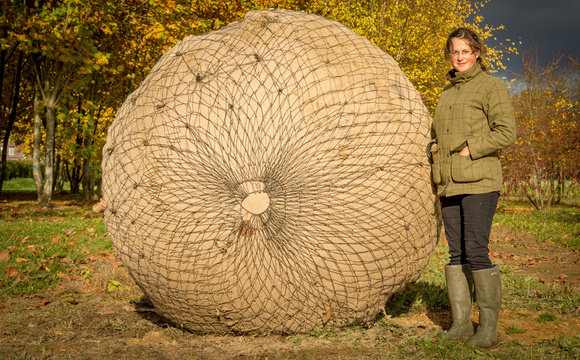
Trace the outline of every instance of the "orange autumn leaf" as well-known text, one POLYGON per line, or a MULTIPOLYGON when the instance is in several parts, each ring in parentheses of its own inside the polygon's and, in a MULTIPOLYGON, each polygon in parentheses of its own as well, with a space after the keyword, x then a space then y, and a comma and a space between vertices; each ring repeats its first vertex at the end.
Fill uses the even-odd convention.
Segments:
POLYGON ((5 251, 0 252, 0 262, 4 261, 8 261, 9 259, 9 251, 7 250, 3 250, 5 251))
POLYGON ((86 291, 84 292, 98 292, 99 290, 97 286, 93 284, 89 283, 86 284, 82 286, 82 290, 86 291))
POLYGON ((57 272, 57 277, 63 280, 70 281, 71 281, 71 277, 69 275, 59 272, 58 274, 57 272))
POLYGON ((31 260, 24 258, 17 258, 15 261, 18 263, 28 262, 31 260))
POLYGON ((13 267, 6 269, 6 276, 9 277, 14 277, 18 276, 22 274, 20 271, 18 271, 16 267, 13 267))

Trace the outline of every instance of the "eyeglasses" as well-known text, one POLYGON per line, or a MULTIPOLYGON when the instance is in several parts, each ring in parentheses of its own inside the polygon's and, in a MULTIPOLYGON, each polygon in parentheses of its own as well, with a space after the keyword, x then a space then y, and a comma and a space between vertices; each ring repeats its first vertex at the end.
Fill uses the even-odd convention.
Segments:
POLYGON ((458 58, 460 54, 464 57, 466 57, 472 54, 473 54, 474 51, 472 50, 464 50, 460 52, 459 51, 455 51, 449 52, 449 55, 454 58, 458 58))

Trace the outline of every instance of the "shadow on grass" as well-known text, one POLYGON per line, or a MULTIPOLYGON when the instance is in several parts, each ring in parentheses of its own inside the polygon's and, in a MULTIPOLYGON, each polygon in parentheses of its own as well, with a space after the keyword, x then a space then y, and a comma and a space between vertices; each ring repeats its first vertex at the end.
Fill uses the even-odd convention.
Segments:
MULTIPOLYGON (((19 190, 2 190, 0 193, 0 201, 28 201, 37 202, 37 195, 35 191, 19 190)), ((83 200, 83 194, 74 194, 67 192, 55 192, 52 196, 52 200, 57 201, 76 201, 82 204, 83 200)))
POLYGON ((418 310, 425 311, 427 316, 433 323, 446 329, 451 326, 452 320, 447 290, 444 285, 436 285, 423 280, 411 285, 408 285, 402 290, 394 294, 386 304, 385 309, 385 313, 393 317, 399 317, 407 315, 418 310))
POLYGON ((137 313, 144 319, 153 323, 162 328, 172 327, 184 330, 166 317, 158 310, 157 310, 153 304, 147 296, 148 295, 142 295, 138 300, 133 302, 137 313))

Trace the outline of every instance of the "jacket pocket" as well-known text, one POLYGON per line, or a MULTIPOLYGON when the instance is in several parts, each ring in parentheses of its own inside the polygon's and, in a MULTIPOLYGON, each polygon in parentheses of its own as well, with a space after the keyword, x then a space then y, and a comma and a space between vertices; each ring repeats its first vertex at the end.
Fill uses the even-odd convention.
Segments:
POLYGON ((485 165, 485 159, 472 160, 470 156, 463 156, 458 153, 453 153, 451 161, 451 173, 452 177, 455 182, 474 182, 482 180, 484 176, 486 166, 485 165))
POLYGON ((432 179, 435 184, 440 184, 441 182, 441 170, 440 155, 441 151, 437 151, 436 153, 432 155, 432 159, 433 161, 431 169, 432 173, 432 179))

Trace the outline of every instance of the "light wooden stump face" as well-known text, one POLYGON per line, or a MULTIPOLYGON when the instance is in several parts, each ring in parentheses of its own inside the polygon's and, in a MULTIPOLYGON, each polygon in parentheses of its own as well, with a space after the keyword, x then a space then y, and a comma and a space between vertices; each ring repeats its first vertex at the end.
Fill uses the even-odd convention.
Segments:
POLYGON ((246 333, 274 333, 307 332, 318 326, 335 328, 372 322, 394 292, 417 279, 427 263, 438 234, 434 199, 425 152, 431 120, 418 94, 391 57, 345 27, 315 15, 282 10, 248 12, 244 20, 202 36, 188 37, 164 54, 140 87, 125 101, 109 131, 103 155, 103 184, 107 230, 126 267, 156 307, 175 323, 197 332, 246 333))

